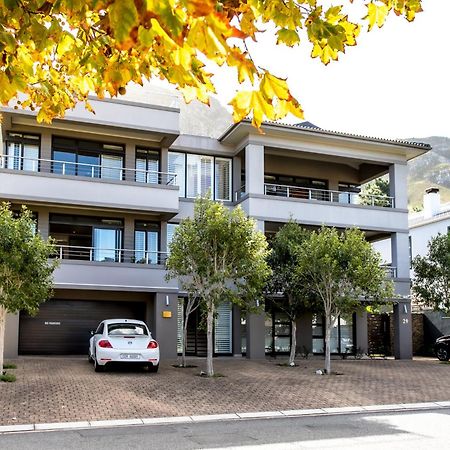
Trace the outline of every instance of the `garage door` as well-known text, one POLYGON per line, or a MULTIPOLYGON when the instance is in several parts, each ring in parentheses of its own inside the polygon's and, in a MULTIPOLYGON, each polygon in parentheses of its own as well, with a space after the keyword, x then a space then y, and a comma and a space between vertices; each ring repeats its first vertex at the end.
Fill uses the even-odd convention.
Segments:
POLYGON ((126 302, 71 300, 61 300, 53 299, 41 305, 38 315, 32 317, 25 313, 20 313, 19 340, 19 354, 53 354, 57 355, 78 354, 87 354, 90 331, 95 329, 101 320, 113 318, 127 318, 144 320, 145 316, 146 304, 142 302, 126 302))

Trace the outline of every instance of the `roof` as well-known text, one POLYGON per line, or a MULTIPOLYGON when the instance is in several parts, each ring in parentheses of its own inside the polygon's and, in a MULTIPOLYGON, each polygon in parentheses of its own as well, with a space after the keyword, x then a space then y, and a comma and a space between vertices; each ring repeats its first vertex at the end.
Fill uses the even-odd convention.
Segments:
MULTIPOLYGON (((379 138, 355 134, 327 130, 317 127, 309 122, 304 122, 292 125, 279 122, 267 121, 262 122, 262 128, 267 127, 275 127, 280 129, 293 130, 300 130, 308 133, 327 136, 333 136, 365 141, 373 142, 419 149, 427 151, 432 149, 430 144, 420 142, 416 142, 398 139, 393 139, 379 138)), ((237 128, 243 125, 247 125, 251 123, 251 119, 245 118, 240 122, 232 124, 219 138, 218 140, 222 142, 224 140, 237 128)))

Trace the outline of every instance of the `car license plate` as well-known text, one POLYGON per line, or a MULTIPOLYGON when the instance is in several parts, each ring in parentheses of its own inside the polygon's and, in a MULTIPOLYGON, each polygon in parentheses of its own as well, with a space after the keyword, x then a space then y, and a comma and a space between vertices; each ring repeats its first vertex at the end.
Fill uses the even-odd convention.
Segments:
POLYGON ((129 353, 122 353, 121 355, 120 353, 120 358, 123 359, 139 359, 140 357, 140 355, 139 354, 129 353))

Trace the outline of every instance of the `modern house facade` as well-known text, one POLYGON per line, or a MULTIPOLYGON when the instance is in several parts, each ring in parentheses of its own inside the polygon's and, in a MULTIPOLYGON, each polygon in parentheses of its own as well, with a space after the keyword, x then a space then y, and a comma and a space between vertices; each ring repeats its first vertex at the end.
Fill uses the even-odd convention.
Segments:
MULTIPOLYGON (((21 354, 78 354, 86 352, 89 333, 103 319, 123 316, 145 320, 160 343, 162 358, 176 358, 183 296, 175 280, 166 281, 164 264, 170 240, 180 220, 193 214, 193 199, 207 192, 230 208, 240 206, 269 237, 291 218, 308 227, 318 227, 323 224, 343 229, 355 226, 363 230, 369 242, 390 237, 392 262, 385 272, 394 280, 397 295, 394 305, 395 331, 395 357, 411 358, 411 312, 409 294, 409 261, 406 162, 430 149, 426 144, 370 138, 326 131, 317 128, 265 123, 260 134, 247 120, 230 126, 219 139, 180 134, 178 109, 123 101, 92 99, 95 116, 80 107, 50 125, 37 123, 34 112, 3 108, 2 145, 0 160, 0 200, 10 202, 14 210, 25 204, 34 212, 39 234, 55 238, 60 264, 54 275, 54 297, 45 303, 34 318, 23 313, 7 316, 5 353, 8 358, 21 354), (385 174, 389 175, 390 199, 364 198, 358 193, 361 184, 385 174)), ((265 313, 244 316, 235 306, 223 305, 219 310, 215 330, 215 353, 222 355, 241 355, 256 358, 289 351, 291 335, 290 324, 268 299, 265 313)), ((367 322, 365 313, 339 318, 333 334, 332 353, 345 353, 354 348, 367 349, 367 322)), ((324 333, 321 318, 309 313, 299 319, 297 330, 298 346, 317 353, 323 352, 324 333)), ((197 316, 192 319, 188 337, 189 354, 202 355, 205 349, 204 335, 197 316)))

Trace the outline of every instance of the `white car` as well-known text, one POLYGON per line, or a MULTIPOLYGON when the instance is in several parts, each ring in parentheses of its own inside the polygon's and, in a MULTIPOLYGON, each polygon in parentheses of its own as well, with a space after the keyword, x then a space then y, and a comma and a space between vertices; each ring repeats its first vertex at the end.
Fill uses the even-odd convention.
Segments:
POLYGON ((89 344, 89 361, 93 362, 95 371, 98 372, 103 371, 106 365, 112 363, 132 363, 147 366, 150 372, 158 372, 160 355, 158 342, 153 339, 149 330, 145 323, 141 321, 129 319, 109 319, 101 322, 96 331, 92 333, 89 344))

